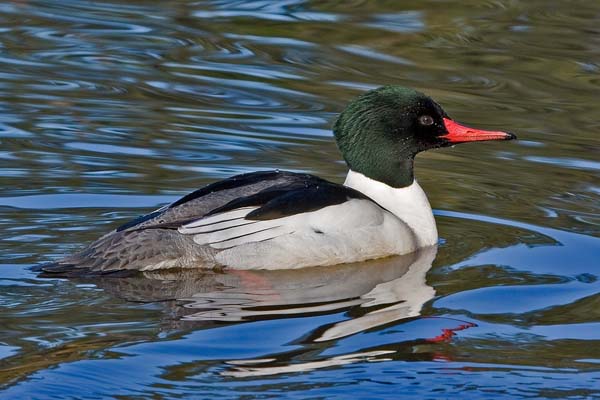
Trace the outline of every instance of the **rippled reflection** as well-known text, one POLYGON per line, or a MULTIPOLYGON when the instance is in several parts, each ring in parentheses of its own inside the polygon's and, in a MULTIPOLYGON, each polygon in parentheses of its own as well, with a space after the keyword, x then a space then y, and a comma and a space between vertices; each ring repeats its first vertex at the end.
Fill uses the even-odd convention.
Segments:
POLYGON ((177 314, 182 316, 182 321, 212 321, 235 322, 329 313, 356 307, 360 310, 360 315, 325 328, 311 340, 316 342, 337 339, 406 318, 418 316, 423 305, 434 297, 435 290, 426 284, 426 275, 436 254, 437 248, 430 248, 414 254, 394 257, 362 263, 290 270, 260 271, 227 270, 222 272, 204 271, 167 271, 145 272, 139 276, 119 278, 111 277, 91 282, 123 299, 146 302, 172 300, 184 302, 177 314))
POLYGON ((239 397, 292 396, 323 398, 354 397, 528 397, 598 397, 598 274, 600 215, 598 91, 600 83, 599 4, 589 1, 559 2, 530 1, 400 2, 378 1, 214 1, 132 2, 28 0, 1 3, 0 106, 0 246, 0 325, 0 381, 5 398, 54 397, 239 397), (359 92, 387 83, 403 84, 425 91, 440 102, 453 118, 481 128, 515 130, 521 140, 510 145, 489 143, 441 150, 418 156, 416 173, 436 210, 441 242, 437 256, 404 257, 322 270, 238 273, 224 272, 149 274, 125 278, 84 281, 41 278, 28 269, 36 263, 59 257, 131 218, 151 210, 213 180, 246 171, 277 168, 314 173, 339 182, 346 171, 329 131, 336 114, 359 92))

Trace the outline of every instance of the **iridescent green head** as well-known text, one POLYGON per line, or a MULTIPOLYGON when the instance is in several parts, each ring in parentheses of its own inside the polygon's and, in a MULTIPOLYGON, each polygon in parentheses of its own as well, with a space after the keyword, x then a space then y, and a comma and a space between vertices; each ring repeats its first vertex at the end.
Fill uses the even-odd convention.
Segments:
POLYGON ((423 93, 402 86, 388 85, 364 93, 349 104, 336 121, 333 129, 338 146, 351 170, 396 188, 409 186, 414 181, 413 164, 415 155, 421 151, 469 141, 498 140, 508 140, 516 138, 514 134, 496 131, 484 131, 466 127, 454 122, 437 103, 423 93))

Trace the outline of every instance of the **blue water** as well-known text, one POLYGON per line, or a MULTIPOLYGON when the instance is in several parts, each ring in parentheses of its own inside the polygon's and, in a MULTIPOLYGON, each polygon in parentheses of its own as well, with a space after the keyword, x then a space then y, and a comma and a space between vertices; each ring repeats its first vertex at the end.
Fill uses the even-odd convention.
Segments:
POLYGON ((0 4, 0 180, 0 398, 272 398, 590 398, 600 398, 600 207, 598 93, 600 84, 599 5, 593 2, 425 2, 184 1, 148 2, 19 1, 0 4), (331 136, 330 125, 345 103, 363 91, 388 82, 414 87, 433 96, 454 119, 477 127, 516 131, 518 142, 470 144, 421 154, 417 160, 416 173, 434 208, 441 239, 437 251, 349 265, 288 271, 187 271, 151 272, 124 278, 59 279, 39 277, 30 267, 65 255, 119 225, 213 181, 236 173, 275 168, 313 173, 340 183, 346 171, 331 136))

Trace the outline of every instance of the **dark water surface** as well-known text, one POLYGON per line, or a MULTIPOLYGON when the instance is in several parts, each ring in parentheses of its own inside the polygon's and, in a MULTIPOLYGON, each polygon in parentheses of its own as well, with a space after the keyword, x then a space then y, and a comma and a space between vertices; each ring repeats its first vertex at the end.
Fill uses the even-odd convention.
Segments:
POLYGON ((354 398, 600 398, 600 2, 590 1, 211 1, 20 1, 0 3, 0 387, 1 398, 234 398, 239 397, 354 398), (216 179, 251 170, 277 168, 314 173, 339 182, 346 174, 329 128, 336 114, 357 93, 387 83, 408 85, 429 93, 457 120, 484 128, 517 131, 519 142, 474 144, 422 154, 417 160, 417 175, 436 211, 441 242, 437 251, 352 265, 289 271, 148 273, 130 278, 74 280, 39 278, 29 267, 61 256, 126 221, 216 179))

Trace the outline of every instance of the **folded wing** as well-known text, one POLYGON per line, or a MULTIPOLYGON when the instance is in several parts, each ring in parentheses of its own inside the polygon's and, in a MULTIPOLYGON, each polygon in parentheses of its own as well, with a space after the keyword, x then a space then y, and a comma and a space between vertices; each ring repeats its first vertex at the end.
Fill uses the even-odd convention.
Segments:
MULTIPOLYGON (((200 218, 182 225, 177 229, 180 233, 193 236, 194 242, 201 245, 207 245, 215 249, 226 249, 254 242, 260 242, 295 233, 322 233, 329 228, 337 228, 341 222, 338 218, 350 216, 337 215, 338 221, 331 221, 329 227, 323 218, 315 220, 314 216, 317 212, 327 218, 327 208, 350 202, 370 202, 374 208, 381 212, 380 208, 359 192, 343 186, 320 180, 316 181, 287 183, 267 188, 253 195, 235 199, 200 218)), ((329 218, 335 219, 336 210, 331 208, 329 218)))

